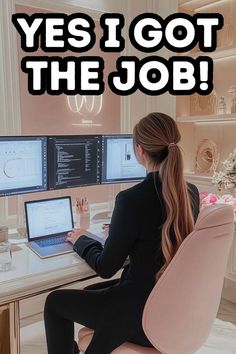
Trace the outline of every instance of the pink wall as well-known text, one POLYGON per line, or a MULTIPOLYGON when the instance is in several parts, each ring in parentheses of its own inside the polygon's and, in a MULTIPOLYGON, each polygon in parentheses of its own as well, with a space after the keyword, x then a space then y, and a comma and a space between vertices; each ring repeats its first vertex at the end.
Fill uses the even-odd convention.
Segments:
MULTIPOLYGON (((120 97, 111 92, 109 88, 106 84, 108 73, 116 69, 117 53, 102 53, 99 47, 99 40, 102 30, 96 20, 96 30, 97 42, 93 49, 81 55, 97 55, 103 57, 105 62, 104 79, 106 87, 103 99, 104 101, 102 110, 95 118, 90 115, 86 115, 82 116, 77 113, 73 113, 68 107, 67 100, 65 95, 53 96, 46 94, 39 96, 33 96, 28 93, 28 79, 26 74, 19 70, 20 80, 20 93, 21 113, 22 135, 28 135, 85 134, 108 134, 120 132, 120 97), (94 123, 102 125, 100 126, 89 126, 73 125, 80 123, 82 118, 87 119, 93 119, 94 123)), ((28 194, 23 197, 24 200, 39 199, 61 195, 72 195, 73 199, 77 196, 87 196, 91 203, 108 201, 108 186, 93 186, 91 187, 86 187, 53 192, 28 194)), ((30 15, 34 13, 47 13, 50 11, 18 5, 16 5, 16 12, 21 13, 26 13, 30 15)), ((46 55, 40 49, 36 53, 24 53, 20 47, 20 37, 18 37, 19 69, 21 60, 26 55, 46 55)), ((9 210, 10 214, 15 214, 16 210, 16 197, 10 197, 9 210)), ((75 56, 80 54, 69 52, 64 53, 48 53, 48 55, 54 55, 64 56, 73 55, 75 56)))
MULTIPOLYGON (((102 53, 99 47, 99 41, 102 31, 96 20, 96 34, 97 40, 95 46, 89 51, 81 55, 97 55, 103 57, 105 62, 104 79, 106 87, 104 94, 104 103, 103 108, 96 118, 91 115, 87 114, 83 117, 77 113, 73 113, 68 107, 67 100, 65 95, 53 96, 46 94, 39 96, 33 96, 28 93, 28 80, 27 75, 20 70, 20 93, 22 124, 22 134, 73 134, 93 134, 120 133, 120 97, 114 94, 106 85, 108 73, 115 70, 116 66, 116 61, 118 57, 118 53, 102 53), (81 118, 90 119, 94 119, 94 123, 102 125, 86 127, 73 125, 81 122, 81 118)), ((17 5, 16 12, 22 12, 30 15, 34 13, 42 13, 41 9, 17 5)), ((28 54, 22 51, 20 47, 20 37, 18 37, 19 67, 22 58, 26 55, 46 55, 40 48, 36 53, 28 54)), ((78 56, 81 54, 68 51, 65 53, 48 53, 48 55, 70 56, 78 56)), ((45 10, 44 13, 50 12, 45 10)))

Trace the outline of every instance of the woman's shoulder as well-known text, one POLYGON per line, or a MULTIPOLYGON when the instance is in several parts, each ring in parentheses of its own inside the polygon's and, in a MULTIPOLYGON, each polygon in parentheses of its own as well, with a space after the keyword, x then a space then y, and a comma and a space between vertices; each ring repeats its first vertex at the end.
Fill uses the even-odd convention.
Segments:
POLYGON ((117 200, 126 200, 126 199, 130 201, 140 200, 142 197, 148 194, 148 191, 153 189, 153 185, 149 185, 151 184, 145 179, 143 181, 133 186, 118 193, 116 197, 117 200))
POLYGON ((200 197, 198 189, 194 184, 188 183, 188 189, 191 201, 193 213, 194 215, 194 219, 196 223, 196 221, 200 211, 200 197))
POLYGON ((191 183, 187 182, 188 189, 190 193, 195 195, 198 196, 199 196, 199 191, 196 185, 195 185, 191 183))

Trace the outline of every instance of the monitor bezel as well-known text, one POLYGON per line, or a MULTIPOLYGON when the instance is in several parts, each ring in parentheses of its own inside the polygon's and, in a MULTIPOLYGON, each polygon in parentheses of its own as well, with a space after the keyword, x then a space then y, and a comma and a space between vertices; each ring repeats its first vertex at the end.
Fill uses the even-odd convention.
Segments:
POLYGON ((114 138, 122 139, 125 138, 132 138, 133 140, 133 134, 121 134, 117 133, 119 134, 112 134, 102 135, 102 158, 101 177, 101 183, 102 185, 111 184, 133 183, 142 182, 145 178, 147 175, 147 170, 146 172, 146 176, 142 177, 132 178, 128 179, 128 178, 119 179, 115 179, 109 180, 105 178, 106 174, 106 167, 107 159, 105 158, 106 152, 104 151, 105 139, 114 138))
POLYGON ((73 134, 71 135, 47 135, 48 141, 47 147, 47 151, 48 163, 49 161, 51 152, 49 151, 50 147, 50 138, 55 139, 63 139, 90 138, 95 138, 95 137, 99 138, 100 144, 100 159, 99 178, 99 182, 95 183, 83 183, 76 186, 64 186, 58 187, 54 186, 51 180, 52 170, 53 166, 51 166, 49 162, 47 167, 48 169, 48 178, 47 183, 48 187, 48 191, 57 190, 61 190, 63 189, 68 190, 68 189, 84 187, 95 186, 101 185, 101 180, 102 160, 102 135, 100 134, 87 134, 89 135, 84 134, 78 135, 73 134))
MULTIPOLYGON (((28 216, 27 205, 42 202, 47 202, 52 200, 69 199, 70 211, 71 218, 72 224, 72 230, 74 227, 74 223, 72 205, 71 196, 64 196, 62 197, 58 197, 42 199, 39 199, 31 201, 25 201, 24 204, 25 215, 26 225, 26 229, 28 241, 35 241, 43 238, 52 237, 58 235, 58 233, 36 237, 35 238, 31 238, 29 232, 29 225, 28 216)), ((67 232, 72 231, 70 230, 63 232, 63 234, 67 232)))

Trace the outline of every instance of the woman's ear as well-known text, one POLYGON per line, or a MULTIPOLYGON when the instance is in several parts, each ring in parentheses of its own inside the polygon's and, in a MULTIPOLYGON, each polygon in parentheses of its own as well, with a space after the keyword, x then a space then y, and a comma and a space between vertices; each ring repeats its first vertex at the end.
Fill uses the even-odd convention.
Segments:
POLYGON ((136 144, 135 147, 136 153, 136 157, 139 163, 146 167, 146 162, 144 149, 138 144, 136 144))
POLYGON ((138 153, 140 157, 143 157, 144 153, 144 149, 142 148, 143 147, 138 144, 136 144, 136 148, 138 153))

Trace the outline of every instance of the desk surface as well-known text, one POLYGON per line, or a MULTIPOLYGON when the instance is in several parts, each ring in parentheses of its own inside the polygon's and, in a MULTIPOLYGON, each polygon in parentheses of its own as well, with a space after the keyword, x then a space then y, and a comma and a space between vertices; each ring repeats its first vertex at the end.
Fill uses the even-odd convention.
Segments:
MULTIPOLYGON (((96 274, 75 252, 45 259, 39 258, 34 252, 30 250, 26 244, 23 243, 19 245, 22 249, 12 253, 12 270, 5 272, 0 272, 0 305, 6 303, 23 298, 23 297, 35 295, 43 291, 49 290, 55 287, 68 284, 77 281, 82 280, 95 275, 96 274)), ((90 227, 89 231, 94 232, 101 237, 105 237, 101 230, 101 224, 95 224, 90 227)))

